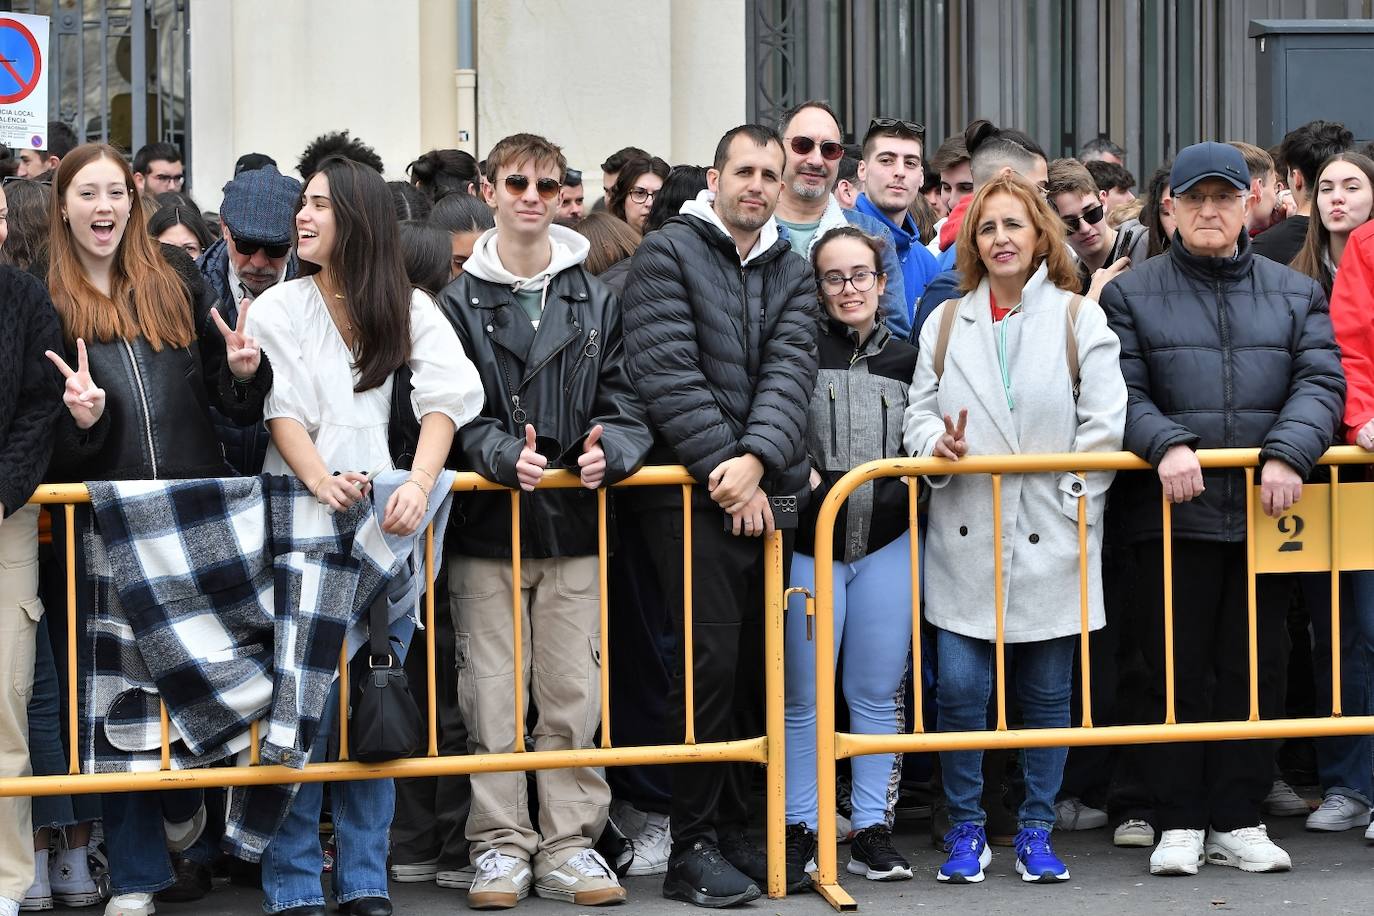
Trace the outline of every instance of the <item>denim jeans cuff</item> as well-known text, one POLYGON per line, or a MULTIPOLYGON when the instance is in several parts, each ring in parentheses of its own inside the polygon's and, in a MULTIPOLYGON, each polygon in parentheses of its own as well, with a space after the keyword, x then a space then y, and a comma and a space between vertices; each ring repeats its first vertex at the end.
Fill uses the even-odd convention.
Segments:
POLYGON ((323 894, 317 894, 313 896, 280 902, 264 901, 264 913, 274 914, 298 907, 325 907, 326 903, 323 894))
POLYGON ((389 894, 386 888, 380 889, 363 889, 353 891, 337 896, 337 903, 343 905, 355 900, 367 897, 389 899, 389 894))
POLYGON ((1054 822, 1027 820, 1019 824, 1020 829, 1038 829, 1050 832, 1054 829, 1054 822))
POLYGON ((175 876, 169 876, 166 880, 156 883, 142 885, 122 886, 111 886, 111 897, 125 894, 144 893, 150 893, 154 894, 171 886, 175 883, 175 876))
POLYGON ((1333 795, 1341 795, 1361 803, 1368 807, 1370 806, 1370 799, 1367 794, 1358 790, 1344 786, 1333 786, 1325 790, 1323 794, 1323 798, 1329 797, 1333 795))

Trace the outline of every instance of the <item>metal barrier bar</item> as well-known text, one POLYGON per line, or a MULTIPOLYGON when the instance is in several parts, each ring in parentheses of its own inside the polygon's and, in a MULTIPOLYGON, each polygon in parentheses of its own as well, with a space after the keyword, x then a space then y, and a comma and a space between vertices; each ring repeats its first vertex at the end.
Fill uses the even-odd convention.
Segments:
POLYGON ((517 753, 525 751, 526 711, 524 700, 523 624, 523 599, 521 557, 520 514, 520 489, 511 490, 511 542, 513 643, 514 723, 514 749, 517 753))
POLYGON ((911 600, 912 634, 913 733, 925 732, 924 724, 921 637, 921 583, 919 529, 918 512, 919 478, 910 476, 907 480, 908 492, 908 520, 910 539, 910 555, 912 590, 911 600))
POLYGON ((1341 620, 1342 603, 1339 560, 1341 553, 1339 498, 1339 467, 1331 467, 1330 472, 1330 539, 1331 571, 1330 576, 1331 602, 1331 668, 1332 690, 1331 717, 1340 717, 1344 714, 1341 692, 1342 662, 1341 656, 1342 636, 1341 620))
POLYGON ((338 733, 339 747, 338 753, 341 761, 349 761, 349 741, 348 714, 350 699, 348 686, 349 682, 349 661, 345 645, 340 648, 338 685, 339 727, 338 733))
POLYGON ((77 659, 77 632, 76 547, 75 505, 69 502, 64 508, 66 531, 65 553, 67 576, 67 616, 68 628, 67 639, 69 743, 70 747, 69 774, 74 775, 80 774, 79 750, 80 742, 77 679, 78 664, 77 659))
POLYGON ((995 661, 996 703, 996 731, 1007 731, 1005 667, 1005 601, 1003 571, 1002 478, 1000 474, 991 474, 992 498, 994 569, 995 661))
POLYGON ((766 770, 767 812, 765 830, 768 868, 767 893, 770 898, 786 897, 785 828, 786 785, 784 768, 786 735, 785 728, 784 693, 781 681, 775 679, 776 673, 784 671, 785 638, 783 625, 785 600, 783 594, 785 578, 782 531, 775 531, 765 536, 764 550, 765 572, 764 580, 765 610, 765 665, 766 677, 765 722, 768 760, 772 763, 766 770))
POLYGON ((611 729, 610 680, 608 590, 609 586, 608 569, 607 491, 600 487, 597 491, 598 523, 598 551, 599 603, 600 622, 599 627, 601 708, 601 747, 612 748, 611 729))
POLYGON ((1174 612, 1172 525, 1172 507, 1167 496, 1161 493, 1162 517, 1163 593, 1163 618, 1165 657, 1165 724, 1176 723, 1176 706, 1175 701, 1176 689, 1174 663, 1174 612))
POLYGON ((693 594, 691 569, 692 553, 692 514, 691 509, 692 489, 691 485, 682 485, 683 507, 683 551, 684 573, 683 577, 684 607, 683 639, 681 647, 684 659, 684 713, 685 729, 684 744, 695 745, 694 660, 694 629, 692 600, 693 594))
POLYGON ((424 567, 426 576, 425 603, 426 620, 427 698, 426 711, 428 738, 427 756, 435 758, 438 754, 437 714, 437 675, 435 586, 434 527, 432 522, 426 526, 424 567))
POLYGON ((1249 722, 1258 722, 1260 718, 1259 709, 1257 631, 1257 581, 1254 524, 1254 503, 1253 494, 1255 470, 1247 467, 1244 471, 1246 488, 1246 561, 1247 583, 1247 629, 1249 696, 1249 722))
POLYGON ((1082 726, 1087 728, 1092 726, 1090 623, 1089 592, 1089 573, 1087 531, 1087 492, 1077 498, 1077 527, 1079 554, 1080 628, 1080 662, 1082 713, 1082 726))

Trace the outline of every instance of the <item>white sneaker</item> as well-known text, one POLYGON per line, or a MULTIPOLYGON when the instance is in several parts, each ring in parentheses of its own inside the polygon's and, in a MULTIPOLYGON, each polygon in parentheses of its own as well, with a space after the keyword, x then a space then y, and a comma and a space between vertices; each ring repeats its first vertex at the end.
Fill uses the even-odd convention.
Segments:
MULTIPOLYGON (((20 912, 21 906, 20 902, 4 897, 0 897, 0 916, 16 916, 20 912)), ((51 903, 50 905, 44 909, 51 909, 51 903)))
MULTIPOLYGON (((34 882, 26 892, 22 901, 20 901, 18 909, 25 911, 45 911, 54 909, 54 904, 49 876, 49 849, 41 849, 34 852, 35 864, 34 882)), ((0 897, 0 914, 5 913, 4 902, 9 899, 0 897)))
POLYGON ((389 866, 391 880, 401 883, 417 883, 428 882, 436 880, 438 872, 438 858, 429 861, 413 863, 394 863, 389 866))
POLYGON ((519 901, 528 896, 533 880, 533 876, 528 861, 505 855, 495 849, 490 849, 476 859, 476 877, 468 891, 468 905, 474 909, 505 909, 515 907, 519 901))
POLYGON ((1106 812, 1089 806, 1077 798, 1067 797, 1056 803, 1055 808, 1057 829, 1064 831, 1074 831, 1096 829, 1106 826, 1108 819, 1106 812))
POLYGON ((65 848, 65 839, 60 839, 56 856, 51 858, 48 871, 50 886, 55 903, 74 908, 90 906, 100 903, 103 899, 98 886, 90 871, 88 847, 65 848))
POLYGON ((104 912, 106 916, 150 916, 156 912, 153 900, 153 895, 148 893, 130 893, 114 896, 107 905, 104 912))
POLYGON ((1152 853, 1150 861, 1150 874, 1165 876, 1176 875, 1196 875, 1204 860, 1204 831, 1191 829, 1174 829, 1163 831, 1158 845, 1152 853))
POLYGON ((207 816, 206 809, 203 803, 190 820, 178 823, 163 820, 164 830, 166 837, 168 850, 175 856, 189 848, 199 839, 205 828, 207 816))
POLYGON ((1304 799, 1284 780, 1278 779, 1273 782, 1269 793, 1261 804, 1261 808, 1264 813, 1276 816, 1289 816, 1308 815, 1312 810, 1312 806, 1304 799))
POLYGON ((597 906, 623 903, 626 898, 626 891, 619 883, 613 871, 599 853, 592 849, 583 849, 565 857, 562 864, 540 875, 535 883, 535 893, 541 898, 557 900, 581 906, 597 906))
POLYGON ((1338 832, 1369 825, 1370 821, 1370 807, 1362 802, 1340 794, 1331 794, 1324 798, 1322 804, 1306 818, 1305 829, 1310 831, 1338 832))
POLYGON ((1209 864, 1235 867, 1247 872, 1264 872, 1287 871, 1291 869, 1291 860, 1288 854, 1269 839, 1265 825, 1258 825, 1225 832, 1209 830, 1206 842, 1206 859, 1209 864))
POLYGON ((442 869, 437 871, 434 882, 440 887, 456 889, 469 889, 475 881, 477 871, 475 866, 470 864, 458 869, 442 869))
POLYGON ((1374 843, 1374 821, 1371 821, 1370 825, 1363 836, 1367 842, 1374 843))
POLYGON ((649 813, 637 809, 634 805, 621 799, 613 799, 610 805, 609 816, 619 831, 629 840, 635 840, 646 825, 649 817, 649 813))
POLYGON ((666 873, 671 850, 670 822, 668 815, 649 812, 645 812, 645 824, 637 835, 630 840, 633 856, 626 874, 633 877, 660 875, 666 873))
POLYGON ((1113 836, 1113 844, 1118 847, 1148 847, 1155 844, 1155 831, 1149 823, 1142 819, 1132 818, 1124 821, 1115 828, 1113 836))

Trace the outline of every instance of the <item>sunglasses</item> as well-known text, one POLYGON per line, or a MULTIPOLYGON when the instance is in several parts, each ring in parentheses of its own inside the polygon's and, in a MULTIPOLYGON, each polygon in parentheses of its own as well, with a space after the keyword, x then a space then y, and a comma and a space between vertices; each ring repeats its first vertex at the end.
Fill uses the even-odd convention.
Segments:
MULTIPOLYGON (((548 178, 538 178, 535 182, 536 192, 542 201, 550 201, 560 193, 561 183, 558 179, 548 178)), ((516 196, 523 195, 530 185, 529 177, 522 174, 516 173, 504 177, 505 186, 509 192, 516 196)))
POLYGON ((891 118, 875 118, 871 119, 868 130, 871 134, 874 130, 899 131, 911 134, 919 139, 924 137, 926 128, 921 123, 891 118))
POLYGON ((242 257, 251 257, 260 251, 264 251, 269 258, 276 259, 284 257, 290 252, 292 247, 291 243, 273 244, 268 244, 258 241, 234 238, 234 247, 242 257))
POLYGON ((45 186, 51 186, 52 182, 51 178, 46 178, 38 179, 22 177, 15 175, 9 175, 0 180, 0 187, 7 186, 19 182, 30 182, 45 186))
POLYGON ((1104 209, 1102 205, 1098 204, 1078 215, 1061 217, 1071 236, 1080 232, 1081 223, 1085 222, 1090 225, 1095 225, 1101 222, 1104 216, 1104 209))
POLYGON ((810 137, 798 136, 790 139, 790 149, 799 156, 807 156, 819 145, 822 158, 828 161, 835 161, 841 159, 845 153, 844 147, 840 142, 831 140, 818 142, 810 137))

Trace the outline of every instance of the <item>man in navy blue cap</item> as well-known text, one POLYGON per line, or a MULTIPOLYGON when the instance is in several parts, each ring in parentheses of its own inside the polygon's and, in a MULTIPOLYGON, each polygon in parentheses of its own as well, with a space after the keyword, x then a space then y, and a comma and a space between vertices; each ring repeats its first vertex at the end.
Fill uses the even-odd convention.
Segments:
MULTIPOLYGON (((220 215, 223 236, 204 252, 198 263, 208 286, 216 293, 222 318, 232 327, 236 324, 240 308, 275 284, 298 275, 298 263, 293 251, 295 242, 294 217, 301 200, 302 186, 296 179, 281 175, 272 164, 240 172, 224 186, 220 215)), ((260 473, 268 439, 263 424, 243 428, 216 414, 216 426, 230 464, 242 474, 260 473)))
MULTIPOLYGON (((1150 617, 1143 640, 1156 721, 1163 721, 1166 694, 1163 571, 1161 497, 1172 503, 1173 645, 1177 722, 1245 720, 1249 712, 1247 504, 1250 497, 1242 470, 1202 469, 1194 449, 1230 447, 1260 449, 1261 509, 1273 518, 1284 515, 1301 494, 1303 483, 1337 434, 1346 385, 1323 291, 1310 278, 1253 253, 1245 222, 1251 179, 1242 152, 1224 143, 1206 142, 1187 147, 1175 159, 1170 181, 1178 229, 1168 253, 1146 261, 1107 286, 1100 300, 1121 343, 1121 364, 1129 392, 1125 445, 1156 468, 1156 475, 1132 475, 1119 481, 1122 514, 1139 562, 1143 607, 1161 609, 1150 617)), ((1268 740, 1150 745, 1142 751, 1161 839, 1149 862, 1152 875, 1194 875, 1204 862, 1256 873, 1290 869, 1290 856, 1269 839, 1259 809, 1271 786, 1274 747, 1268 740)), ((1256 581, 1259 714, 1265 720, 1283 715, 1287 650, 1286 615, 1291 580, 1267 574, 1256 581)))

